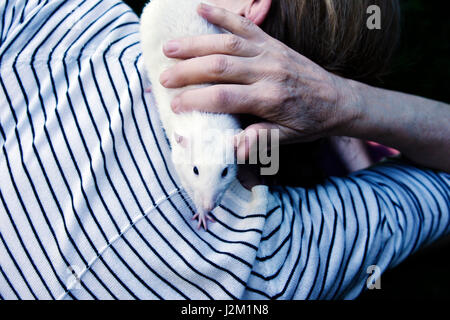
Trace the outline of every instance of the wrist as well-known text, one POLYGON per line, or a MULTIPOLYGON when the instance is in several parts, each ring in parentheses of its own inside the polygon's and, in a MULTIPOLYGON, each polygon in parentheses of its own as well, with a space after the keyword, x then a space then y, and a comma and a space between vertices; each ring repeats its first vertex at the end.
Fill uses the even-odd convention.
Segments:
POLYGON ((367 89, 368 86, 354 80, 337 77, 336 83, 338 83, 337 88, 335 112, 335 121, 333 127, 329 131, 327 136, 339 136, 356 137, 358 136, 357 131, 364 117, 365 110, 364 93, 367 89))

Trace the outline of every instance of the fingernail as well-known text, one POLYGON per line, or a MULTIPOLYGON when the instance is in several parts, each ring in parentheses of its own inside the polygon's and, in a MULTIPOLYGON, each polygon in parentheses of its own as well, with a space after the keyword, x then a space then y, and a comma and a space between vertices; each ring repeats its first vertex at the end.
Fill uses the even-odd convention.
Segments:
POLYGON ((211 11, 213 7, 205 3, 201 3, 200 6, 200 10, 206 13, 211 11))
POLYGON ((175 97, 172 101, 171 105, 173 112, 178 113, 180 112, 181 106, 181 99, 179 97, 175 97))
POLYGON ((166 71, 162 73, 160 77, 160 82, 163 86, 167 86, 167 85, 169 81, 169 75, 167 71, 166 71))
POLYGON ((172 40, 165 43, 163 48, 166 53, 173 54, 179 50, 180 46, 179 42, 175 40, 172 40))

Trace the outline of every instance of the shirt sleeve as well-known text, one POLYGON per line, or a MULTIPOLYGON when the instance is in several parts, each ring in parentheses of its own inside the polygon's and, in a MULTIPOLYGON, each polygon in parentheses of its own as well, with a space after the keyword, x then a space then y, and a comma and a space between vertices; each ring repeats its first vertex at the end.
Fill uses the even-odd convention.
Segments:
POLYGON ((255 268, 252 273, 254 277, 250 282, 250 287, 266 288, 272 298, 318 299, 350 299, 355 298, 370 285, 375 285, 375 281, 387 269, 395 266, 422 247, 449 233, 450 229, 449 206, 450 202, 449 175, 424 169, 419 169, 397 160, 391 160, 372 168, 343 178, 331 178, 324 184, 310 189, 280 188, 272 189, 271 207, 276 210, 268 213, 255 268), (279 261, 283 261, 281 269, 279 261))

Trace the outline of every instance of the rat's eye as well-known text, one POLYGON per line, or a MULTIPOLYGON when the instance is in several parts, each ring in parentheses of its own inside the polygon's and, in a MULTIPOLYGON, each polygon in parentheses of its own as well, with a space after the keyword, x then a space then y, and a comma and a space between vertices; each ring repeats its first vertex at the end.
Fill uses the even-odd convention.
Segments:
POLYGON ((228 173, 228 168, 225 168, 222 172, 221 177, 222 175, 222 178, 226 177, 228 173))
POLYGON ((199 175, 199 172, 197 167, 195 165, 193 168, 193 171, 195 175, 199 175))

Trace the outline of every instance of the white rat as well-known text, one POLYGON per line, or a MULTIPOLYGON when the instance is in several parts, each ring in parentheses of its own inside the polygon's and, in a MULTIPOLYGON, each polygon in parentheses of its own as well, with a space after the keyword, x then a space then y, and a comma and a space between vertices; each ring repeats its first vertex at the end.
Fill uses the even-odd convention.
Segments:
POLYGON ((235 116, 223 114, 214 114, 195 111, 176 115, 172 110, 170 104, 173 98, 184 90, 202 87, 198 85, 177 89, 168 89, 162 86, 159 81, 161 73, 177 63, 177 59, 170 59, 165 56, 162 49, 165 42, 174 39, 205 34, 225 33, 225 31, 209 23, 197 13, 197 8, 201 0, 153 0, 146 5, 141 16, 140 26, 141 40, 144 62, 148 77, 152 84, 152 91, 157 103, 161 120, 172 149, 172 160, 183 187, 194 202, 197 212, 192 219, 199 219, 198 228, 202 225, 207 230, 207 219, 213 221, 209 214, 220 202, 223 195, 230 185, 236 179, 237 171, 237 166, 234 160, 234 149, 232 138, 240 128, 239 122, 235 116))

